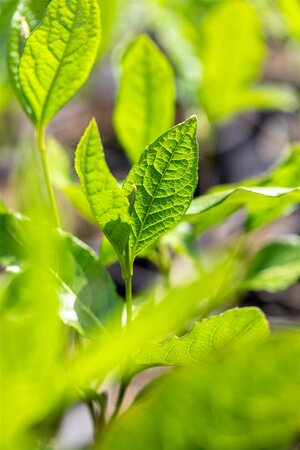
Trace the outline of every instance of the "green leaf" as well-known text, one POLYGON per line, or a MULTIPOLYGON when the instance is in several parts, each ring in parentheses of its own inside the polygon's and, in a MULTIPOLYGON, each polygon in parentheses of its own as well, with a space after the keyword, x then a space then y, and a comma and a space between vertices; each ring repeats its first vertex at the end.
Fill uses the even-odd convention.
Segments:
POLYGON ((198 147, 196 137, 197 120, 194 116, 164 133, 155 141, 144 150, 138 163, 134 165, 125 181, 123 188, 124 192, 129 195, 134 184, 137 190, 136 198, 133 206, 132 217, 133 222, 130 240, 130 246, 133 257, 176 225, 185 213, 191 202, 198 178, 198 147))
POLYGON ((117 295, 115 286, 110 276, 105 270, 101 262, 91 248, 86 245, 75 237, 67 233, 61 233, 62 247, 59 275, 61 279, 72 291, 76 297, 74 305, 74 309, 78 317, 79 323, 82 328, 85 332, 89 331, 97 327, 103 328, 109 321, 118 319, 121 324, 122 301, 117 295))
POLYGON ((100 40, 100 21, 98 5, 96 0, 52 0, 41 24, 27 39, 21 59, 19 69, 19 78, 22 91, 32 110, 31 118, 36 126, 46 126, 53 117, 76 93, 86 80, 95 60, 100 40))
POLYGON ((291 236, 271 243, 260 249, 256 255, 250 261, 243 286, 247 290, 266 290, 270 292, 276 292, 284 289, 295 282, 300 278, 300 238, 296 236, 291 236))
POLYGON ((131 229, 131 219, 128 211, 129 207, 129 203, 128 199, 107 167, 104 155, 102 144, 96 122, 92 120, 85 132, 77 148, 76 152, 75 167, 80 179, 81 186, 89 203, 94 216, 98 224, 118 254, 122 257, 131 229))
POLYGON ((299 18, 300 4, 299 0, 292 0, 288 1, 282 0, 278 0, 276 5, 280 10, 284 21, 290 33, 291 37, 295 39, 299 44, 300 40, 300 35, 299 18))
POLYGON ((37 26, 50 0, 43 0, 37 3, 32 0, 24 0, 19 2, 18 6, 11 20, 7 59, 9 76, 14 89, 20 103, 31 120, 33 120, 33 111, 23 92, 20 82, 19 73, 19 66, 25 43, 30 34, 37 26))
POLYGON ((116 131, 129 159, 134 163, 138 160, 142 150, 167 129, 171 127, 174 119, 174 108, 175 98, 173 70, 163 54, 147 35, 142 35, 134 41, 125 54, 122 64, 121 80, 117 98, 114 120, 116 131))
POLYGON ((97 225, 97 223, 94 217, 89 204, 79 184, 74 182, 72 178, 71 168, 69 158, 66 151, 58 141, 52 137, 47 139, 47 147, 49 151, 49 165, 51 177, 51 180, 54 186, 61 191, 72 204, 80 215, 90 222, 97 225))
MULTIPOLYGON (((117 294, 113 281, 92 249, 75 237, 68 233, 55 231, 52 237, 56 248, 55 261, 50 268, 60 284, 59 296, 62 302, 63 320, 73 326, 76 321, 76 317, 81 328, 86 332, 110 322, 113 318, 120 321, 122 303, 117 294)), ((13 265, 20 267, 27 267, 31 260, 31 255, 25 250, 28 246, 27 230, 31 223, 27 218, 19 214, 15 214, 7 210, 2 210, 0 214, 0 263, 5 267, 13 265)))
POLYGON ((151 450, 155 449, 174 450, 192 449, 197 450, 264 450, 268 449, 277 450, 293 448, 296 444, 299 433, 299 399, 300 359, 299 332, 276 335, 252 349, 245 351, 235 352, 202 367, 184 368, 165 375, 155 382, 135 404, 109 427, 94 449, 100 450, 151 450))
POLYGON ((68 199, 76 209, 78 212, 84 219, 93 224, 98 224, 91 210, 90 204, 88 202, 82 190, 81 186, 77 183, 69 182, 61 186, 61 190, 68 199))
POLYGON ((236 308, 225 312, 219 315, 211 317, 195 324, 190 332, 181 337, 175 336, 161 343, 152 343, 144 346, 135 359, 135 363, 143 366, 166 365, 186 365, 197 364, 208 361, 225 352, 244 349, 253 344, 259 341, 268 334, 268 325, 264 316, 260 310, 256 308, 248 308, 238 309, 236 308))
POLYGON ((201 25, 198 49, 203 72, 200 90, 200 102, 211 121, 217 122, 244 109, 272 109, 276 108, 289 110, 294 109, 297 104, 296 93, 291 90, 277 88, 270 86, 253 86, 254 82, 259 78, 262 64, 266 53, 261 22, 254 8, 247 1, 229 1, 220 2, 219 6, 206 15, 201 25), (235 21, 238 16, 240 21, 235 21))
POLYGON ((194 199, 185 217, 186 220, 195 223, 197 232, 202 233, 211 227, 216 226, 229 216, 242 207, 246 207, 248 212, 246 227, 248 231, 258 228, 276 219, 287 212, 290 207, 300 202, 300 188, 291 189, 287 188, 265 187, 246 187, 240 186, 240 187, 229 189, 225 191, 205 195, 194 199))
POLYGON ((24 230, 21 221, 21 216, 17 216, 10 213, 3 205, 0 209, 0 264, 6 267, 10 265, 19 265, 21 261, 23 261, 28 255, 24 241, 23 237, 24 235, 24 230))

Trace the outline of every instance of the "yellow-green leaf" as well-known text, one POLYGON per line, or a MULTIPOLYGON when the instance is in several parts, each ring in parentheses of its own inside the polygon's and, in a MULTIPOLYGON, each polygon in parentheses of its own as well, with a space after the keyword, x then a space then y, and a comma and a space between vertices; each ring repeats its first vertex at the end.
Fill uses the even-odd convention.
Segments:
POLYGON ((114 117, 116 131, 129 159, 135 164, 144 148, 167 129, 171 127, 174 119, 174 105, 175 101, 174 78, 172 68, 163 54, 147 35, 142 35, 131 45, 125 54, 122 64, 121 78, 114 117))
POLYGON ((135 359, 136 363, 143 366, 166 365, 192 365, 201 363, 213 359, 223 353, 230 351, 244 349, 248 346, 259 341, 268 334, 268 324, 262 312, 256 308, 246 308, 240 309, 237 308, 227 311, 219 315, 211 317, 195 324, 190 332, 181 337, 174 336, 161 343, 152 343, 145 345, 135 359))
POLYGON ((80 179, 81 186, 90 206, 96 221, 120 257, 122 255, 131 230, 131 219, 128 211, 129 205, 129 201, 123 190, 119 188, 117 182, 111 173, 106 163, 101 140, 96 122, 92 120, 85 132, 78 145, 76 152, 75 167, 80 179))
POLYGON ((46 126, 52 118, 76 93, 86 80, 95 60, 100 40, 100 18, 97 0, 52 0, 47 10, 41 25, 30 35, 25 44, 24 51, 20 61, 19 78, 23 94, 30 105, 32 112, 31 118, 37 126, 46 126))
POLYGON ((130 246, 133 257, 176 225, 185 213, 191 202, 198 179, 198 148, 196 136, 197 120, 194 116, 164 133, 155 141, 144 150, 138 163, 134 165, 125 181, 123 189, 127 196, 132 190, 132 186, 136 185, 136 196, 132 212, 132 232, 130 238, 130 246))

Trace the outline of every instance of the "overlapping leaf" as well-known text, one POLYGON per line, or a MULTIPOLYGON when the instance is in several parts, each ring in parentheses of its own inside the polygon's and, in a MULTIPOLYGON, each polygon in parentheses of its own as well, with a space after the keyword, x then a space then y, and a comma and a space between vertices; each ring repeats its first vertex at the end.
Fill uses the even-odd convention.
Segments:
POLYGON ((131 219, 128 211, 129 207, 129 202, 127 197, 124 192, 119 187, 115 179, 108 168, 105 159, 102 145, 96 122, 93 120, 87 128, 77 148, 75 166, 80 179, 81 185, 85 195, 89 203, 94 216, 98 224, 118 254, 122 257, 131 229, 131 219))
POLYGON ((37 126, 46 126, 54 115, 71 99, 86 80, 95 60, 100 40, 100 21, 98 5, 96 0, 52 0, 41 24, 29 37, 26 42, 19 66, 19 78, 22 94, 31 108, 30 117, 37 126))
POLYGON ((164 365, 192 365, 211 360, 223 353, 229 351, 244 349, 248 346, 259 341, 268 334, 268 325, 261 311, 256 308, 246 308, 229 310, 222 314, 205 319, 200 322, 195 324, 190 332, 181 337, 175 336, 161 343, 152 343, 144 346, 135 359, 135 362, 143 366, 164 365))
POLYGON ((191 202, 198 178, 198 149, 196 137, 197 120, 195 116, 165 132, 155 141, 144 150, 139 161, 131 170, 125 181, 123 189, 128 196, 135 185, 136 189, 136 196, 132 213, 132 232, 130 238, 130 246, 133 257, 176 225, 185 213, 191 202))
POLYGON ((127 50, 122 63, 122 71, 114 118, 115 125, 118 136, 130 160, 135 164, 143 150, 147 146, 163 132, 172 126, 174 115, 174 82, 172 69, 165 57, 148 36, 142 35, 127 50))

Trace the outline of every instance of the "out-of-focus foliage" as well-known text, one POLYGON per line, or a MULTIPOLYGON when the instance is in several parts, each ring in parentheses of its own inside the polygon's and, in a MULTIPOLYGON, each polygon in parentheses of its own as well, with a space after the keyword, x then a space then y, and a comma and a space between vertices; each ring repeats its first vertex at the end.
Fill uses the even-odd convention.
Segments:
MULTIPOLYGON (((57 278, 59 297, 61 301, 61 315, 65 323, 75 325, 77 329, 86 333, 91 329, 103 328, 103 323, 112 318, 117 319, 117 311, 121 312, 121 303, 116 294, 115 288, 110 277, 105 271, 96 254, 89 247, 73 236, 62 232, 52 234, 51 239, 55 244, 58 253, 53 261, 49 263, 49 269, 58 274, 57 278)), ((0 245, 0 262, 4 267, 15 266, 20 270, 31 265, 32 254, 28 252, 28 231, 32 226, 31 221, 18 214, 14 214, 3 207, 0 216, 0 230, 1 234, 0 245)))
POLYGON ((159 448, 174 450, 188 448, 213 450, 219 448, 225 448, 229 450, 252 449, 279 449, 292 445, 298 435, 299 419, 298 397, 300 369, 299 365, 300 357, 299 334, 276 335, 263 344, 249 351, 230 355, 204 367, 182 370, 166 376, 152 387, 109 431, 104 442, 100 443, 94 448, 101 449, 135 450, 159 448))
POLYGON ((114 119, 116 131, 125 150, 130 160, 134 163, 138 160, 142 151, 162 133, 172 126, 174 118, 174 81, 172 68, 164 56, 150 39, 146 35, 138 38, 128 49, 123 59, 120 85, 117 99, 114 119))
POLYGON ((246 229, 252 230, 265 224, 275 219, 284 213, 291 205, 299 203, 300 199, 300 188, 252 187, 245 187, 241 186, 230 190, 205 195, 194 200, 187 213, 187 219, 196 225, 198 234, 203 232, 209 228, 220 223, 230 215, 245 205, 248 211, 248 216, 246 225, 246 229))
POLYGON ((291 237, 276 241, 269 244, 262 248, 258 252, 249 264, 244 284, 246 289, 255 290, 263 289, 272 292, 284 289, 300 278, 300 238, 296 236, 291 236, 291 237))
MULTIPOLYGON (((266 55, 266 47, 264 39, 262 25, 259 15, 260 9, 252 6, 250 1, 243 0, 233 1, 200 2, 176 0, 172 2, 168 0, 162 0, 155 16, 154 25, 174 61, 183 79, 183 93, 188 92, 191 97, 190 101, 198 97, 200 105, 212 123, 229 117, 244 109, 277 109, 292 110, 297 107, 296 93, 287 86, 280 86, 269 83, 259 83, 261 75, 263 61, 266 55), (163 21, 169 30, 161 31, 163 21)), ((288 22, 296 23, 298 15, 294 13, 298 7, 297 0, 288 2, 284 0, 280 3, 295 3, 288 6, 281 6, 282 11, 285 11, 288 22)))
POLYGON ((222 354, 228 351, 233 351, 239 349, 245 350, 250 345, 260 340, 268 334, 268 326, 266 321, 260 310, 253 308, 246 308, 242 309, 233 309, 195 324, 189 333, 181 337, 175 336, 161 343, 156 344, 154 343, 146 345, 136 357, 135 362, 141 366, 168 365, 193 365, 213 359, 222 354))
MULTIPOLYGON (((13 277, 1 293, 1 419, 1 447, 10 449, 17 448, 27 449, 36 447, 35 439, 38 430, 33 427, 50 413, 59 414, 61 403, 67 382, 65 344, 66 333, 59 318, 57 297, 55 280, 47 268, 48 264, 53 265, 56 247, 48 227, 41 227, 38 222, 28 224, 25 245, 31 256, 31 264, 25 275, 13 277)), ((44 435, 41 431, 40 437, 44 435)))

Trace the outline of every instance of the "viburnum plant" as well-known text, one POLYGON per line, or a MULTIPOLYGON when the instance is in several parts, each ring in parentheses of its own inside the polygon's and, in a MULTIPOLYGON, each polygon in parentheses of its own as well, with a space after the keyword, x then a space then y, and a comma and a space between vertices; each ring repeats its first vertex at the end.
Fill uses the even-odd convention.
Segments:
POLYGON ((80 400, 89 407, 94 427, 94 441, 89 448, 102 449, 172 450, 181 449, 286 449, 296 441, 298 430, 299 334, 295 331, 270 333, 268 323, 262 311, 256 307, 232 308, 247 290, 279 291, 297 281, 300 275, 300 240, 293 235, 263 244, 251 254, 247 243, 257 229, 294 209, 299 201, 300 146, 295 144, 276 168, 258 178, 246 180, 238 185, 216 187, 205 195, 194 198, 198 180, 197 117, 193 116, 173 127, 175 90, 173 71, 165 56, 147 35, 140 36, 131 43, 123 56, 114 117, 115 130, 132 167, 122 185, 112 174, 107 164, 96 119, 92 118, 77 146, 74 165, 81 185, 72 180, 69 170, 58 181, 49 158, 53 146, 63 154, 61 147, 46 137, 46 128, 55 115, 77 92, 87 79, 97 56, 101 36, 99 6, 97 0, 51 0, 41 23, 36 18, 30 1, 21 1, 12 21, 8 57, 8 66, 17 98, 36 131, 36 147, 40 157, 48 199, 47 217, 33 209, 29 217, 12 211, 4 203, 0 203, 0 262, 4 269, 1 302, 3 352, 2 449, 58 448, 55 439, 66 410, 80 400), (99 227, 103 234, 99 255, 73 235, 63 230, 52 184, 67 196, 82 215, 99 227), (197 236, 217 225, 242 207, 248 211, 245 226, 238 240, 222 251, 210 250, 208 265, 201 261, 197 249, 197 236), (141 255, 154 262, 165 282, 160 289, 146 289, 137 300, 133 299, 132 284, 135 259, 141 255), (155 366, 182 367, 162 374, 145 389, 141 389, 137 398, 126 402, 126 390, 134 377, 155 366), (172 284, 173 261, 179 253, 190 263, 192 275, 182 284, 172 284), (106 266, 117 260, 120 265, 125 288, 125 303, 120 299, 106 266), (111 401, 110 394, 114 385, 119 387, 116 402, 111 401))

